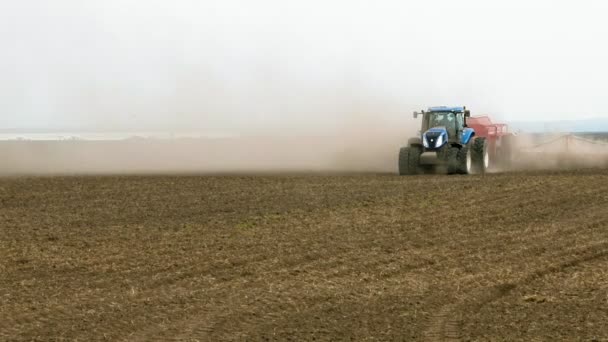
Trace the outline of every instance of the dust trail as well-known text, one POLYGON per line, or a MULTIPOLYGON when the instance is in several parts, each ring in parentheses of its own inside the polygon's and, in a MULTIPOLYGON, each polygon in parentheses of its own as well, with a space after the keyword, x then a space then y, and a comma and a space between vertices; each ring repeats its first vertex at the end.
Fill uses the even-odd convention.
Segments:
MULTIPOLYGON (((318 131, 301 130, 292 135, 289 129, 282 130, 275 127, 242 136, 218 138, 146 139, 129 139, 121 141, 10 141, 0 142, 0 174, 70 174, 87 173, 91 174, 108 173, 205 173, 364 172, 395 173, 398 149, 405 144, 408 138, 416 134, 418 123, 404 114, 401 120, 386 120, 380 116, 368 115, 371 111, 350 116, 337 127, 318 131)), ((585 138, 570 134, 553 133, 540 135, 522 134, 513 139, 511 168, 496 169, 495 171, 524 170, 553 170, 595 167, 608 167, 608 143, 597 139, 585 138)))
POLYGON ((550 170, 558 170, 597 167, 608 167, 608 143, 598 138, 594 138, 582 137, 575 134, 554 132, 546 134, 523 134, 519 135, 514 139, 513 150, 513 158, 512 165, 514 169, 519 170, 541 169, 550 170))
POLYGON ((360 114, 343 121, 340 127, 318 132, 300 131, 292 135, 288 129, 282 131, 275 128, 235 137, 214 138, 152 139, 128 139, 120 141, 12 141, 0 142, 0 174, 145 173, 206 173, 245 172, 396 172, 396 157, 399 146, 405 143, 414 130, 409 119, 394 122, 384 121, 379 117, 360 114))

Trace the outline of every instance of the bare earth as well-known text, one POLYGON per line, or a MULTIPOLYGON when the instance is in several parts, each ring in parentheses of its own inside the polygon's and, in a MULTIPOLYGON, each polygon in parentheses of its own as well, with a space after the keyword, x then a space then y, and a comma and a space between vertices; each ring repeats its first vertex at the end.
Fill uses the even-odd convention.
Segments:
POLYGON ((0 340, 121 340, 128 341, 293 340, 607 340, 608 331, 608 170, 512 173, 483 176, 437 176, 399 177, 391 175, 139 176, 0 178, 0 340))

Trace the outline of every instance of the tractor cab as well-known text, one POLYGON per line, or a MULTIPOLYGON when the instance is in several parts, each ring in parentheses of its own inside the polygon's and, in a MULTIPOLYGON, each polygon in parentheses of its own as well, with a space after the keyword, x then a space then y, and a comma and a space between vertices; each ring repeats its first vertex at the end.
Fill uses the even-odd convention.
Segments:
POLYGON ((423 121, 423 131, 427 131, 433 128, 444 128, 448 131, 450 138, 455 136, 464 129, 464 120, 463 115, 457 113, 451 112, 428 112, 426 116, 423 121))

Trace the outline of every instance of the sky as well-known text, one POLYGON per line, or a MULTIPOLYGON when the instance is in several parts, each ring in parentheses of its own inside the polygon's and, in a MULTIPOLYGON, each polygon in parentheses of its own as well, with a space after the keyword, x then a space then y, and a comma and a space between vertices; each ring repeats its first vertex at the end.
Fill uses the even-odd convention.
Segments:
POLYGON ((608 2, 596 0, 567 1, 557 0, 459 0, 392 1, 314 0, 145 0, 0 0, 0 128, 72 129, 195 130, 210 132, 238 132, 267 127, 320 129, 362 117, 398 123, 411 116, 411 111, 437 105, 466 105, 474 114, 489 114, 502 121, 549 120, 607 117, 605 81, 608 77, 608 45, 604 44, 608 33, 608 2))

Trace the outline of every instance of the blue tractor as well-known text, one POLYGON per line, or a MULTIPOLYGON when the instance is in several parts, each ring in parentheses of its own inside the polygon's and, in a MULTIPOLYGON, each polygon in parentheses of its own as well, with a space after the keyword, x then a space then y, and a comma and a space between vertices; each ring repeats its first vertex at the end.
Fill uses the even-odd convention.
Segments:
POLYGON ((414 118, 422 117, 422 125, 420 136, 409 139, 407 146, 400 149, 398 165, 400 175, 411 175, 435 172, 439 170, 445 170, 449 174, 484 174, 489 165, 488 143, 486 137, 477 137, 474 129, 467 126, 467 120, 470 116, 470 111, 463 107, 442 107, 432 107, 425 111, 414 113, 414 118))

